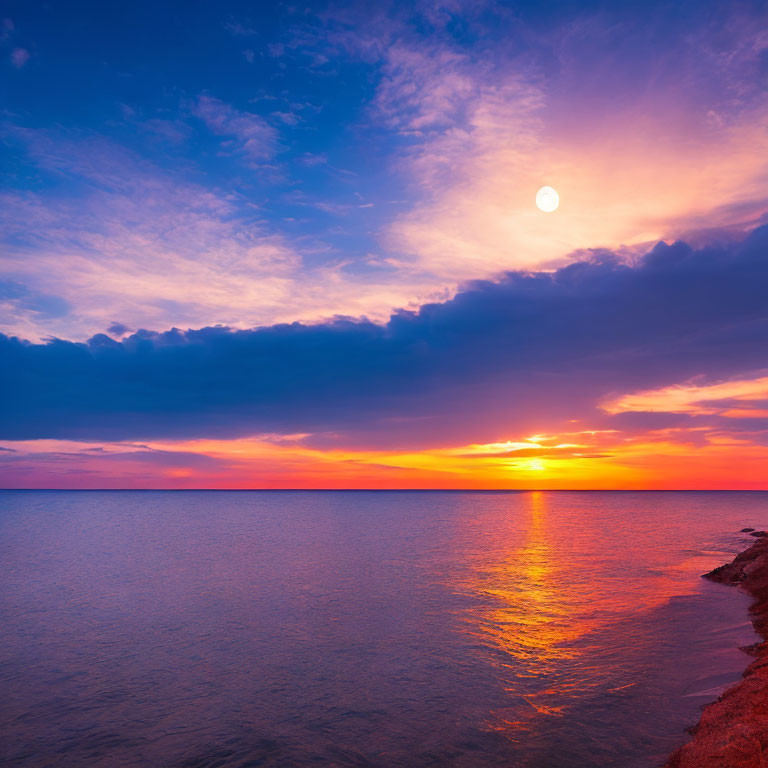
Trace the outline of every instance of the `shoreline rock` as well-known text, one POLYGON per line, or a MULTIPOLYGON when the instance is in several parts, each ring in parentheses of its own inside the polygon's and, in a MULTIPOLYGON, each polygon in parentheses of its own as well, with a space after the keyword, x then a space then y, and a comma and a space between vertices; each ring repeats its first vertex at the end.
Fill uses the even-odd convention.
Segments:
POLYGON ((663 768, 763 768, 768 766, 768 542, 768 541, 766 531, 751 533, 757 540, 727 564, 723 565, 703 576, 715 582, 741 587, 755 598, 750 608, 750 617, 756 631, 763 640, 744 649, 756 658, 745 671, 741 680, 728 689, 714 702, 704 707, 700 720, 690 731, 693 739, 675 751, 663 768))

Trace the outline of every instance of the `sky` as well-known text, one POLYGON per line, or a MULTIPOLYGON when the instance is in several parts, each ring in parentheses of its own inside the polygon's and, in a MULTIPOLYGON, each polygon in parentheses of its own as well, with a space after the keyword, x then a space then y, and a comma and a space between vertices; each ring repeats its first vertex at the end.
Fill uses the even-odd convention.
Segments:
POLYGON ((126 4, 5 0, 0 18, 0 486, 67 488, 768 488, 768 6, 763 2, 510 2, 451 0, 367 3, 137 2, 126 4), (558 190, 561 206, 549 214, 535 207, 536 191, 545 184, 558 190))

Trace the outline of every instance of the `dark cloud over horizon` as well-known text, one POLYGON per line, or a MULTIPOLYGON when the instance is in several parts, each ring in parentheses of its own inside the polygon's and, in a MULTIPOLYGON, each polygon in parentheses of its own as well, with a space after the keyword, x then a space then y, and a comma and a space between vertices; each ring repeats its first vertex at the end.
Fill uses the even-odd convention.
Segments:
POLYGON ((242 330, 215 327, 159 333, 141 330, 119 341, 100 333, 84 344, 55 339, 36 344, 0 335, 0 365, 3 371, 0 439, 62 438, 96 440, 246 436, 261 433, 328 432, 350 436, 366 434, 368 443, 395 441, 415 443, 428 423, 431 442, 487 432, 493 428, 532 428, 546 421, 571 419, 614 420, 597 407, 608 396, 673 384, 700 375, 716 381, 768 368, 768 227, 760 227, 743 240, 695 250, 684 243, 659 244, 632 266, 606 251, 552 273, 510 273, 497 282, 474 282, 448 301, 394 314, 386 325, 342 319, 316 325, 288 324, 242 330))

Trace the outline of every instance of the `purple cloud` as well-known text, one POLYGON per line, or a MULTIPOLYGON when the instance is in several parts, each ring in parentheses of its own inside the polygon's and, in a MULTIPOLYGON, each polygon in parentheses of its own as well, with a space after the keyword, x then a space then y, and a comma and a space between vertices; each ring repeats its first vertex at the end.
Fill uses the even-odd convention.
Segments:
POLYGON ((107 329, 108 333, 114 336, 122 336, 130 332, 131 328, 122 323, 118 322, 113 322, 107 329))
POLYGON ((26 48, 18 47, 11 52, 11 64, 17 69, 21 69, 29 60, 31 56, 30 52, 26 48))
POLYGON ((192 113, 203 121, 212 132, 227 139, 225 147, 255 163, 260 163, 272 157, 277 149, 277 131, 259 115, 238 110, 220 100, 202 93, 192 107, 192 113))
POLYGON ((427 428, 433 442, 497 433, 500 423, 507 429, 535 429, 543 423, 588 418, 592 427, 623 418, 603 412, 599 406, 611 395, 665 386, 701 375, 713 380, 747 375, 765 367, 764 350, 768 335, 768 227, 762 227, 742 241, 695 250, 684 243, 658 244, 633 266, 607 252, 551 273, 509 273, 502 281, 472 283, 450 301, 395 313, 386 324, 340 319, 318 325, 286 324, 239 331, 218 327, 160 333, 140 331, 118 342, 101 333, 84 344, 53 340, 39 345, 0 336, 0 359, 4 371, 0 438, 145 439, 163 437, 238 436, 269 432, 331 432, 342 441, 418 443, 427 428))

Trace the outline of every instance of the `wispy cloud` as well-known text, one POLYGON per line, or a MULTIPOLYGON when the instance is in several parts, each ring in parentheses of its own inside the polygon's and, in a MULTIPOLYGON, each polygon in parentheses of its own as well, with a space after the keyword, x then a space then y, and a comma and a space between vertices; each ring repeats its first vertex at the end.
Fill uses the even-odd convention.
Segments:
POLYGON ((768 137, 763 129, 766 105, 755 73, 763 60, 764 28, 745 12, 667 20, 660 40, 643 38, 643 26, 615 23, 613 11, 554 14, 545 34, 495 3, 452 2, 337 6, 319 15, 288 9, 279 32, 233 19, 226 26, 233 35, 254 37, 253 43, 237 40, 232 61, 243 72, 242 47, 276 54, 257 58, 282 83, 283 68, 291 68, 293 86, 284 92, 220 86, 160 111, 131 119, 155 163, 142 158, 139 142, 103 125, 80 134, 53 129, 16 133, 31 157, 56 183, 27 185, 4 196, 8 279, 42 295, 59 295, 74 311, 45 325, 31 313, 3 318, 5 329, 35 338, 51 333, 82 339, 118 318, 135 328, 224 324, 239 327, 344 314, 386 319, 393 308, 452 296, 466 280, 495 277, 510 269, 549 269, 588 257, 601 245, 616 253, 642 254, 658 237, 681 236, 696 244, 695 229, 715 227, 732 237, 759 223, 768 210, 764 181, 768 137), (534 208, 534 192, 545 183, 559 188, 562 207, 550 216, 534 208), (334 117, 306 100, 324 77, 334 117), (360 158, 359 167, 339 172, 339 156, 360 158), (280 186, 258 187, 268 173, 280 178, 280 186), (362 85, 335 94, 335 81, 362 85), (710 25, 726 19, 715 35, 710 25))
POLYGON ((251 162, 256 164, 271 159, 278 148, 277 131, 264 118, 257 114, 238 110, 222 101, 207 94, 201 94, 191 107, 192 113, 203 121, 212 132, 224 138, 223 146, 225 150, 242 156, 251 162))
POLYGON ((10 56, 12 65, 17 69, 21 69, 28 62, 31 57, 30 53, 26 48, 18 47, 12 51, 10 56))
POLYGON ((764 184, 768 137, 762 129, 768 109, 758 72, 766 44, 762 12, 724 10, 684 22, 662 10, 662 37, 649 42, 642 26, 624 24, 620 13, 590 11, 554 21, 546 38, 491 4, 484 19, 462 4, 446 4, 435 14, 418 7, 409 16, 382 9, 332 14, 317 43, 370 63, 379 78, 368 112, 371 122, 402 137, 393 160, 413 190, 410 208, 383 229, 382 238, 388 250, 402 255, 404 275, 439 274, 445 287, 473 277, 495 275, 504 270, 562 264, 571 252, 598 246, 636 246, 706 226, 750 228, 768 213, 764 184), (552 185, 560 191, 561 207, 552 217, 541 213, 532 204, 538 187, 552 185), (462 18, 475 45, 466 48, 463 35, 451 35, 447 21, 462 18), (509 39, 526 40, 530 45, 510 46, 509 39), (476 40, 485 41, 479 55, 476 40))
POLYGON ((746 379, 738 379, 714 383, 692 382, 626 395, 610 401, 603 406, 608 413, 645 412, 676 413, 698 415, 719 415, 729 418, 768 418, 768 376, 757 375, 746 379))
POLYGON ((31 190, 4 193, 0 219, 6 243, 4 271, 17 287, 14 294, 15 310, 24 310, 23 301, 31 310, 6 313, 2 320, 5 327, 33 338, 46 328, 33 313, 41 310, 29 303, 34 295, 50 295, 78 309, 70 314, 59 313, 58 320, 47 324, 47 333, 86 334, 106 327, 117 314, 140 326, 194 323, 207 314, 210 322, 240 322, 245 314, 285 302, 298 257, 287 243, 250 216, 245 219, 234 198, 165 173, 151 163, 103 139, 57 136, 35 131, 16 131, 14 137, 22 142, 39 167, 75 185, 76 194, 53 198, 31 190))
POLYGON ((374 106, 387 125, 407 134, 419 134, 454 127, 469 103, 474 100, 476 83, 469 73, 467 57, 451 50, 439 47, 408 47, 401 44, 387 49, 381 68, 381 78, 374 101, 374 106))
MULTIPOLYGON (((0 302, 0 329, 34 340, 53 334, 65 338, 85 338, 108 327, 117 317, 134 328, 194 327, 221 324, 240 328, 283 321, 315 320, 339 314, 386 317, 393 307, 406 305, 414 298, 413 284, 399 280, 394 265, 380 271, 379 280, 345 274, 343 260, 308 267, 303 256, 313 254, 312 245, 287 236, 263 219, 249 198, 191 181, 185 173, 163 168, 108 138, 75 132, 33 130, 6 123, 3 130, 8 141, 19 145, 39 172, 57 181, 51 192, 38 189, 8 190, 0 195, 0 225, 4 246, 3 279, 7 287, 0 302)), ((359 210, 362 203, 328 204, 335 213, 359 210)))
POLYGON ((15 29, 15 25, 12 19, 8 18, 3 18, 0 22, 0 42, 5 42, 10 38, 13 33, 15 29))

